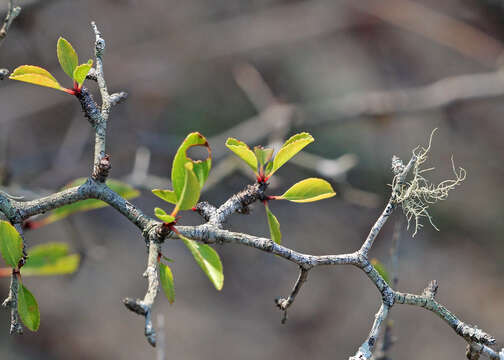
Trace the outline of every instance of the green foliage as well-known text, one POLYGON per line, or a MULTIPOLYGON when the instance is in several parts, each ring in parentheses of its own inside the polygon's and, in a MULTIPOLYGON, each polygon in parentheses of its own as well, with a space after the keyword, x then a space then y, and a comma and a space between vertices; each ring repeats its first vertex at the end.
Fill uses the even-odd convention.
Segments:
POLYGON ((206 244, 202 244, 187 238, 180 234, 176 234, 181 238, 192 254, 195 260, 213 284, 217 290, 222 290, 224 279, 222 263, 218 254, 213 248, 206 244))
POLYGON ((21 66, 17 67, 9 77, 10 79, 15 80, 31 83, 37 85, 56 89, 58 90, 65 91, 65 88, 61 86, 57 80, 46 70, 38 66, 26 65, 21 66))
POLYGON ((274 151, 273 149, 269 148, 264 148, 261 146, 257 146, 253 148, 257 159, 258 160, 260 165, 263 166, 270 161, 273 155, 274 151))
POLYGON ((172 272, 169 266, 162 263, 159 263, 159 265, 160 279, 163 290, 170 304, 172 304, 173 303, 175 299, 174 280, 172 272))
POLYGON ((156 207, 155 210, 155 216, 159 218, 162 221, 166 223, 171 223, 175 221, 175 217, 167 214, 163 209, 156 207))
POLYGON ((78 56, 71 44, 64 38, 60 37, 57 43, 57 56, 61 67, 66 74, 71 78, 73 78, 74 71, 78 64, 78 56))
POLYGON ((273 160, 273 164, 270 170, 266 174, 266 176, 270 176, 274 174, 277 170, 289 160, 306 146, 310 143, 314 141, 313 137, 309 133, 303 132, 295 135, 286 141, 278 152, 273 160))
POLYGON ((64 243, 49 243, 31 247, 28 251, 28 257, 26 263, 21 269, 21 274, 24 276, 36 276, 59 275, 70 274, 74 272, 78 269, 80 261, 80 256, 77 254, 68 254, 68 245, 64 243))
POLYGON ((23 255, 23 243, 22 239, 20 235, 14 227, 9 222, 5 221, 0 221, 0 251, 2 256, 4 260, 9 266, 13 268, 17 268, 18 264, 21 259, 23 255))
POLYGON ((226 146, 240 158, 257 174, 257 158, 253 151, 249 147, 247 144, 234 138, 228 138, 226 142, 226 146))
POLYGON ((371 261, 371 263, 377 271, 382 277, 387 284, 391 285, 390 280, 390 278, 387 270, 385 266, 378 260, 374 258, 371 261))
POLYGON ((76 67, 73 73, 73 78, 78 84, 79 88, 81 88, 84 81, 91 68, 92 68, 93 62, 91 59, 87 64, 82 64, 76 67))
MULTIPOLYGON (((87 211, 108 206, 108 204, 100 200, 94 199, 85 199, 72 204, 66 205, 51 211, 50 215, 36 223, 41 226, 49 224, 62 219, 77 212, 87 211)), ((106 183, 109 188, 125 199, 132 199, 139 196, 140 192, 127 184, 117 180, 109 179, 106 183)), ((83 185, 87 180, 87 178, 79 178, 64 187, 63 189, 83 185)))
POLYGON ((336 194, 333 189, 331 185, 326 181, 322 179, 316 178, 309 178, 299 182, 295 184, 290 188, 283 194, 280 196, 273 197, 276 199, 283 200, 288 200, 294 202, 303 203, 308 202, 312 202, 332 197, 336 194))
POLYGON ((181 193, 175 208, 172 214, 177 214, 179 210, 188 210, 195 206, 199 200, 200 194, 200 187, 198 179, 193 169, 194 167, 193 163, 185 163, 185 168, 186 174, 185 179, 184 186, 181 193))
POLYGON ((265 206, 267 216, 270 233, 271 238, 275 243, 280 244, 281 244, 282 235, 280 231, 280 225, 275 215, 270 211, 269 206, 265 206))
POLYGON ((156 189, 152 190, 153 194, 157 196, 163 200, 172 204, 177 204, 178 200, 177 194, 173 191, 169 190, 165 190, 156 189))
POLYGON ((18 294, 18 312, 21 319, 23 323, 29 330, 33 331, 37 331, 39 327, 40 323, 40 314, 37 302, 33 295, 23 284, 19 283, 18 294))

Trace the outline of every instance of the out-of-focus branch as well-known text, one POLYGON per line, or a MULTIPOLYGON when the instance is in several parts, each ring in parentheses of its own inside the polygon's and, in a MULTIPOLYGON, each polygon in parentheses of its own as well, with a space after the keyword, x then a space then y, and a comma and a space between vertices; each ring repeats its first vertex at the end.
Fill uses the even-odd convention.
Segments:
MULTIPOLYGON (((7 13, 4 19, 3 24, 0 30, 0 47, 7 36, 8 31, 14 20, 21 12, 21 7, 15 5, 15 0, 8 0, 8 6, 7 13)), ((9 71, 6 69, 0 69, 0 80, 2 80, 8 75, 9 71)))

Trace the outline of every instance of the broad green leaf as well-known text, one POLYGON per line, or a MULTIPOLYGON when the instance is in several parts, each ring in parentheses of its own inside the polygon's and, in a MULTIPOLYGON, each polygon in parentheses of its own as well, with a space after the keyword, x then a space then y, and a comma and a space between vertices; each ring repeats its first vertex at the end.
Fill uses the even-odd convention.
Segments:
POLYGON ((78 58, 77 54, 70 43, 64 38, 60 37, 57 43, 57 54, 60 65, 63 70, 69 77, 73 79, 74 71, 78 64, 78 58))
POLYGON ((88 73, 92 67, 92 61, 91 59, 90 61, 91 63, 83 64, 80 65, 76 67, 73 73, 73 79, 78 83, 79 87, 81 87, 88 73))
POLYGON ((218 254, 213 248, 206 244, 204 244, 188 239, 180 234, 176 234, 182 239, 184 243, 190 250, 195 260, 213 284, 217 290, 222 290, 224 279, 222 263, 218 254))
POLYGON ((269 148, 264 148, 261 146, 257 146, 253 148, 257 159, 258 160, 260 165, 264 166, 268 161, 270 161, 273 155, 274 150, 269 148))
POLYGON ((177 214, 179 210, 188 210, 194 207, 197 203, 199 199, 200 195, 200 188, 198 180, 193 170, 193 164, 189 162, 185 164, 186 173, 184 186, 179 198, 179 199, 173 212, 173 214, 177 214))
POLYGON ((274 196, 275 199, 283 200, 287 200, 300 203, 311 202, 320 200, 332 197, 336 194, 333 189, 331 185, 326 181, 322 179, 316 178, 308 178, 297 183, 290 188, 283 194, 280 196, 274 196))
POLYGON ((205 137, 198 132, 193 132, 188 135, 179 148, 173 160, 171 178, 174 191, 178 198, 179 198, 184 186, 186 173, 185 164, 189 162, 193 163, 193 170, 199 182, 200 188, 202 188, 208 176, 211 166, 211 150, 205 137), (202 146, 207 148, 208 152, 208 158, 204 160, 198 160, 196 161, 187 156, 187 150, 194 146, 202 146))
POLYGON ((65 90, 58 82, 53 75, 46 70, 42 68, 37 66, 28 65, 18 66, 14 71, 9 77, 10 79, 15 80, 26 82, 38 85, 52 88, 60 90, 65 92, 65 90))
POLYGON ((170 203, 175 204, 178 202, 177 196, 174 191, 169 190, 165 190, 156 189, 152 190, 152 193, 160 198, 165 201, 170 203))
POLYGON ((25 265, 20 269, 23 276, 59 275, 74 273, 78 268, 80 261, 80 256, 77 254, 68 255, 68 245, 65 243, 47 243, 31 247, 28 251, 28 257, 25 265))
MULTIPOLYGON (((49 216, 36 223, 41 226, 60 220, 74 213, 96 209, 108 206, 108 204, 100 200, 94 199, 86 199, 72 204, 66 205, 52 211, 49 216)), ((112 190, 125 199, 131 199, 139 196, 140 192, 127 184, 110 178, 106 183, 109 187, 112 190)), ((87 178, 79 178, 64 187, 63 189, 83 185, 87 180, 87 178)))
POLYGON ((284 164, 305 147, 305 146, 314 141, 313 137, 309 134, 305 132, 301 133, 293 136, 285 142, 281 148, 276 155, 273 161, 273 165, 269 173, 265 174, 268 176, 272 175, 284 164))
POLYGON ((251 150, 247 144, 234 138, 228 138, 225 145, 240 158, 251 167, 254 172, 257 173, 257 160, 256 156, 252 150, 251 150))
POLYGON ((22 239, 20 235, 14 227, 9 222, 5 221, 0 221, 0 251, 3 258, 6 263, 13 268, 17 268, 18 264, 21 259, 23 255, 23 243, 22 239))
POLYGON ((155 216, 159 218, 161 220, 166 223, 171 223, 175 221, 175 217, 167 214, 163 209, 156 207, 155 210, 155 216))
POLYGON ((372 259, 371 262, 371 263, 377 271, 382 277, 386 283, 390 285, 390 278, 388 272, 386 268, 380 261, 376 259, 372 259))
POLYGON ((37 302, 35 298, 32 294, 23 284, 19 283, 18 292, 18 312, 21 319, 23 323, 29 330, 33 331, 37 331, 39 327, 40 323, 40 315, 38 306, 37 302))
POLYGON ((174 281, 172 272, 169 266, 159 262, 160 279, 163 290, 170 304, 173 304, 175 298, 174 281))
POLYGON ((268 206, 265 206, 270 232, 271 238, 274 242, 280 245, 281 243, 282 235, 280 231, 280 225, 276 217, 270 210, 268 206))

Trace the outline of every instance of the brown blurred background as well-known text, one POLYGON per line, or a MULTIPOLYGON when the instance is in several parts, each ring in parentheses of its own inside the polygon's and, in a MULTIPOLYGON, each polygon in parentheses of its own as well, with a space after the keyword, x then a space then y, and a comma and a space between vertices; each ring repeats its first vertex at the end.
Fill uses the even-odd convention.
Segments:
MULTIPOLYGON (((214 170, 222 171, 202 198, 218 205, 252 180, 222 150, 226 135, 248 140, 251 145, 274 143, 298 131, 310 131, 317 140, 296 163, 283 167, 269 193, 278 194, 298 180, 315 175, 330 178, 339 196, 314 204, 273 203, 271 207, 281 223, 285 245, 306 253, 331 254, 353 251, 360 246, 389 196, 390 158, 395 154, 407 161, 414 146, 426 143, 433 128, 438 128, 429 164, 437 168, 430 176, 436 182, 451 176, 450 156, 468 171, 467 181, 431 211, 440 233, 427 225, 415 238, 404 229, 400 251, 399 291, 419 293, 432 278, 440 282, 439 300, 467 322, 476 324, 503 342, 504 303, 503 207, 504 74, 499 74, 504 37, 504 3, 497 0, 457 0, 433 1, 385 0, 333 1, 241 0, 141 1, 137 0, 65 1, 19 1, 22 9, 0 50, 0 66, 11 70, 21 64, 45 66, 65 85, 65 76, 58 66, 55 49, 59 35, 72 42, 83 61, 93 56, 94 37, 88 23, 96 21, 106 40, 105 73, 110 91, 128 91, 130 99, 112 110, 107 147, 112 157, 114 178, 126 180, 143 190, 134 203, 151 215, 155 206, 165 206, 148 189, 165 186, 175 149, 188 132, 198 130, 211 139, 215 157, 214 170)), ((164 320, 164 354, 167 359, 346 359, 355 351, 367 335, 379 305, 379 294, 362 272, 350 267, 314 268, 283 326, 272 299, 288 294, 297 275, 296 266, 271 255, 236 245, 218 246, 225 268, 225 287, 217 293, 181 243, 169 242, 162 251, 176 261, 173 265, 177 297, 172 307, 160 292, 155 308, 156 321, 164 320)), ((24 280, 38 298, 41 313, 41 330, 18 337, 8 336, 8 312, 0 311, 0 359, 160 359, 161 352, 150 347, 143 336, 143 319, 125 309, 120 300, 125 297, 142 297, 147 283, 141 276, 146 260, 144 244, 136 228, 111 208, 78 215, 26 234, 29 244, 63 240, 84 255, 81 271, 71 277, 33 278, 24 280)), ((8 188, 29 198, 55 190, 71 180, 89 174, 94 138, 76 100, 67 94, 5 79, 0 85, 2 163, 12 174, 8 188)), ((466 345, 442 320, 422 309, 400 305, 393 308, 394 334, 398 339, 391 353, 393 359, 463 359, 466 345)), ((231 230, 269 236, 263 208, 255 206, 250 216, 234 215, 227 224, 231 230)), ((371 255, 387 264, 393 223, 403 215, 397 212, 381 232, 371 255)), ((200 224, 200 218, 187 212, 183 224, 200 224)), ((7 295, 8 279, 0 282, 1 293, 7 295)), ((97 97, 95 83, 86 81, 97 97)))

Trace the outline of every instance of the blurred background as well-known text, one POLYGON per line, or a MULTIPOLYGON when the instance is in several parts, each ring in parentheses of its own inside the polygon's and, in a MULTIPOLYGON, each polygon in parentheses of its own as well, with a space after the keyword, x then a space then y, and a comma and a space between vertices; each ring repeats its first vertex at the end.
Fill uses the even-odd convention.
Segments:
MULTIPOLYGON (((70 40, 83 62, 93 56, 94 35, 89 24, 96 21, 106 41, 105 72, 110 92, 128 91, 128 101, 113 108, 108 130, 108 151, 112 156, 112 177, 128 182, 143 193, 132 202, 152 216, 154 207, 167 205, 150 193, 150 188, 167 188, 173 155, 188 131, 199 131, 209 138, 214 158, 213 171, 202 199, 218 205, 254 180, 222 146, 229 135, 251 144, 275 145, 300 130, 312 133, 317 140, 281 170, 271 183, 269 194, 280 194, 296 181, 316 175, 330 180, 339 195, 313 204, 274 203, 270 206, 280 222, 285 246, 310 254, 335 254, 357 250, 388 199, 391 181, 390 160, 394 153, 407 162, 414 147, 426 144, 432 129, 437 128, 428 165, 437 169, 429 175, 435 183, 452 176, 450 157, 467 170, 467 180, 431 211, 439 232, 427 224, 415 237, 402 226, 398 291, 420 293, 430 280, 437 279, 440 285, 438 299, 464 321, 481 327, 500 341, 504 340, 503 225, 504 75, 500 70, 504 45, 504 3, 498 0, 411 1, 407 0, 278 0, 150 1, 128 0, 35 1, 21 0, 22 14, 16 19, 0 49, 0 66, 12 70, 20 64, 45 66, 64 85, 71 86, 56 60, 56 41, 60 35, 70 40)), ((25 234, 30 245, 56 241, 68 242, 83 258, 81 270, 69 277, 28 278, 24 281, 38 299, 41 312, 40 331, 19 337, 8 336, 9 313, 0 311, 0 359, 274 359, 280 357, 295 359, 349 358, 368 334, 380 301, 379 293, 360 270, 350 267, 315 268, 291 309, 285 326, 272 300, 288 295, 297 276, 297 266, 269 254, 236 245, 217 246, 224 265, 225 287, 218 293, 202 273, 183 244, 170 241, 162 249, 172 259, 177 298, 172 307, 160 292, 154 314, 161 342, 155 350, 144 340, 144 319, 128 311, 120 301, 125 297, 143 297, 147 282, 141 277, 146 261, 144 242, 136 228, 111 208, 85 212, 25 234)), ((30 198, 44 196, 76 178, 90 174, 94 136, 75 99, 62 92, 8 80, 0 81, 0 164, 4 191, 30 198)), ((460 359, 465 357, 465 342, 435 315, 420 308, 399 305, 392 309, 393 334, 398 340, 389 353, 392 359, 460 359)), ((253 205, 251 215, 233 215, 227 225, 230 230, 269 237, 264 208, 253 205)), ((370 255, 388 265, 394 223, 404 217, 398 210, 383 229, 370 255)), ((183 218, 183 224, 199 224, 202 220, 189 211, 183 218)), ((8 295, 8 278, 0 281, 0 294, 8 295)), ((94 82, 85 82, 99 100, 94 82)), ((2 15, 8 4, 2 0, 2 15)))

